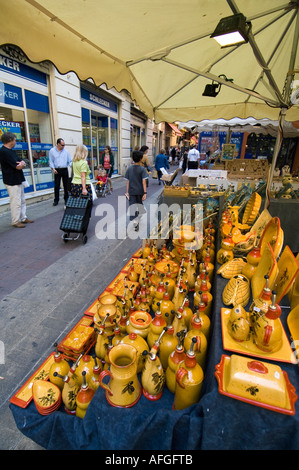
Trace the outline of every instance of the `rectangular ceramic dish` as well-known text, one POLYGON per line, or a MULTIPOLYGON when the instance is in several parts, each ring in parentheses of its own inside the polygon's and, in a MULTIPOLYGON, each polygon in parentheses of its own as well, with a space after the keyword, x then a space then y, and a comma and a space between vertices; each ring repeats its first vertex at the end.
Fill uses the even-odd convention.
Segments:
POLYGON ((295 415, 295 403, 297 399, 295 388, 290 382, 286 372, 276 365, 259 361, 246 357, 235 355, 230 356, 222 355, 221 362, 216 367, 215 375, 219 386, 219 393, 226 396, 277 412, 290 415, 295 415))

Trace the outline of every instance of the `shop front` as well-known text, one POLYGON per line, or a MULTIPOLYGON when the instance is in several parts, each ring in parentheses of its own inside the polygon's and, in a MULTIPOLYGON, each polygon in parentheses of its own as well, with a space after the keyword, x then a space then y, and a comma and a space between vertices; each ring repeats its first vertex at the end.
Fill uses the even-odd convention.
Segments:
MULTIPOLYGON (((48 94, 48 79, 47 74, 37 68, 33 68, 20 61, 11 58, 1 53, 0 58, 0 135, 5 132, 13 132, 16 136, 17 143, 14 149, 17 153, 26 163, 24 172, 28 185, 24 192, 33 194, 53 187, 53 176, 49 164, 48 154, 52 146, 52 137, 50 113, 48 94)), ((2 178, 2 174, 0 170, 0 201, 9 197, 2 178)))
POLYGON ((81 101, 82 123, 82 136, 84 145, 88 147, 88 162, 94 177, 94 172, 98 169, 101 157, 104 152, 105 146, 110 146, 114 157, 114 174, 118 174, 119 170, 119 135, 118 102, 105 94, 97 88, 96 90, 88 86, 81 86, 81 101))

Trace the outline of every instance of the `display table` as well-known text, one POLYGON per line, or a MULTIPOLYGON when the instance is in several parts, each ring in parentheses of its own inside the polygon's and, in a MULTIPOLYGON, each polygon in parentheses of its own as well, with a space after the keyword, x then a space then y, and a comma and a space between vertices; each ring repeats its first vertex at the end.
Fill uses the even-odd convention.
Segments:
MULTIPOLYGON (((99 388, 89 406, 84 419, 67 415, 62 406, 59 410, 47 416, 40 416, 33 401, 25 410, 11 403, 10 407, 19 430, 28 437, 46 449, 59 449, 138 450, 178 450, 182 451, 193 450, 299 450, 299 401, 296 402, 296 416, 289 416, 252 405, 221 395, 218 390, 218 383, 215 377, 215 366, 220 362, 222 354, 232 354, 223 348, 221 322, 222 292, 227 281, 219 275, 215 275, 212 292, 214 301, 211 319, 211 333, 201 400, 197 404, 184 410, 172 411, 173 396, 165 387, 161 399, 157 401, 149 401, 143 395, 135 406, 127 409, 115 408, 107 403, 104 390, 99 388)), ((296 364, 280 362, 280 367, 287 372, 290 381, 295 387, 298 395, 299 387, 299 370, 296 364)), ((282 312, 281 321, 289 338, 289 333, 286 321, 289 310, 286 297, 281 302, 282 312)))

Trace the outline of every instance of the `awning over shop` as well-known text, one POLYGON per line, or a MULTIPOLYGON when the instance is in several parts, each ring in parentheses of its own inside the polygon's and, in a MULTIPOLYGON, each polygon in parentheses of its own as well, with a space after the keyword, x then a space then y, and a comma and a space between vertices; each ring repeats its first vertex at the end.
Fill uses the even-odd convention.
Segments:
POLYGON ((140 109, 156 123, 208 119, 246 117, 279 119, 281 108, 285 110, 285 120, 290 121, 298 120, 298 97, 295 93, 298 88, 299 70, 298 45, 299 26, 298 1, 272 0, 255 1, 241 0, 189 0, 187 8, 182 8, 181 0, 171 0, 165 3, 158 0, 127 1, 89 0, 73 2, 66 0, 15 0, 11 2, 2 2, 0 46, 13 44, 21 48, 31 62, 51 61, 62 75, 73 70, 82 81, 92 79, 96 85, 106 84, 108 89, 127 90, 140 109), (240 12, 245 16, 249 29, 247 43, 222 48, 211 36, 220 20, 240 12), (221 84, 221 89, 217 96, 202 96, 207 84, 221 84))
POLYGON ((171 123, 168 123, 169 127, 170 126, 177 136, 182 136, 182 132, 178 129, 178 127, 171 123))

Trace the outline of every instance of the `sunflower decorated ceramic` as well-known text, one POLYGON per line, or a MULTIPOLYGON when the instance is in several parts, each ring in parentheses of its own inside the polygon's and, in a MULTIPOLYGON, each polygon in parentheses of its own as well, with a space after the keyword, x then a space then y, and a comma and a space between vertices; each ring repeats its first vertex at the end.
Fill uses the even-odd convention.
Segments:
POLYGON ((223 291, 222 298, 224 304, 228 306, 233 304, 233 306, 240 305, 244 307, 247 305, 250 297, 250 283, 248 279, 243 275, 234 275, 228 282, 223 291))

